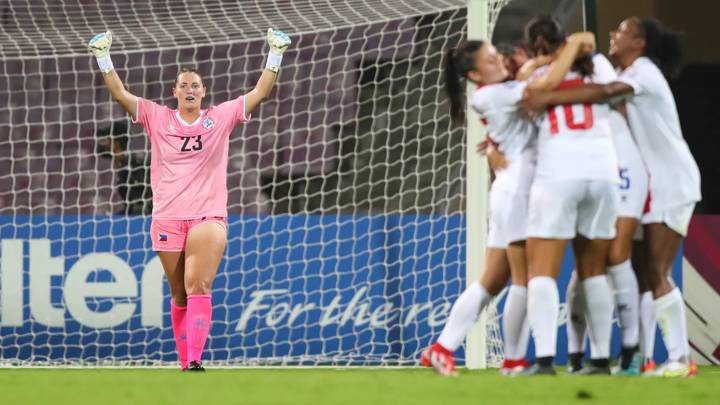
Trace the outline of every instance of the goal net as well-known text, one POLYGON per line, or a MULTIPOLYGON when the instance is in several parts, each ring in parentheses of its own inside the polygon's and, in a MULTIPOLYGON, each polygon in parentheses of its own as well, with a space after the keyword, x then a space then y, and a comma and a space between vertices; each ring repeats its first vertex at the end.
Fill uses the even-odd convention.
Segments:
MULTIPOLYGON (((0 82, 0 353, 3 365, 123 365, 174 364, 176 356, 169 315, 169 293, 159 260, 150 248, 149 144, 140 126, 131 125, 123 111, 112 100, 86 44, 94 34, 112 29, 114 41, 111 52, 117 72, 133 94, 174 107, 171 89, 180 66, 198 67, 208 88, 205 108, 250 91, 262 71, 266 50, 264 34, 271 25, 288 33, 294 42, 286 54, 277 87, 249 122, 238 126, 231 137, 228 176, 229 202, 229 243, 213 287, 213 322, 204 357, 212 365, 415 365, 421 351, 438 336, 455 298, 465 287, 466 241, 465 194, 466 129, 451 126, 443 86, 443 52, 466 37, 468 20, 466 0, 320 1, 105 1, 53 0, 18 2, 1 2, 0 57, 3 61, 0 82)), ((503 352, 494 308, 488 310, 485 342, 488 365, 496 365, 503 352)), ((485 24, 488 34, 504 1, 489 0, 485 24)))

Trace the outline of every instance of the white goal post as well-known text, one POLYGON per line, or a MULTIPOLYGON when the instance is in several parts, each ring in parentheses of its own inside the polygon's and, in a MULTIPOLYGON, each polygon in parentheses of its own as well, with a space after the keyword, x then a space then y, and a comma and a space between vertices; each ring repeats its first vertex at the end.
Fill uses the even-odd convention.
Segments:
MULTIPOLYGON (((475 145, 485 139, 486 131, 475 111, 468 105, 466 111, 467 123, 466 144, 466 210, 467 232, 466 243, 467 259, 465 272, 467 285, 477 281, 484 270, 484 264, 487 234, 487 212, 489 181, 489 172, 486 159, 475 152, 475 145)), ((497 322, 498 317, 495 311, 496 305, 491 305, 488 309, 482 312, 476 325, 471 329, 466 342, 466 366, 471 369, 484 368, 488 367, 488 351, 490 351, 497 362, 503 354, 496 348, 489 349, 487 345, 497 345, 499 336, 488 337, 488 315, 493 317, 493 322, 497 322)), ((490 40, 500 11, 510 0, 468 0, 467 36, 469 40, 490 40)), ((468 83, 468 94, 475 89, 473 83, 468 83)))

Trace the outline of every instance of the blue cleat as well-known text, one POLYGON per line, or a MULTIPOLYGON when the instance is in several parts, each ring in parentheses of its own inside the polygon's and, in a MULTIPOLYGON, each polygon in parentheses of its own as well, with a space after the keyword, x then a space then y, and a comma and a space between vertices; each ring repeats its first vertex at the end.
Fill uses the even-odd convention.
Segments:
POLYGON ((633 356, 629 366, 625 370, 619 366, 613 368, 612 373, 613 375, 622 376, 637 376, 641 375, 642 361, 642 355, 640 352, 636 352, 633 356))

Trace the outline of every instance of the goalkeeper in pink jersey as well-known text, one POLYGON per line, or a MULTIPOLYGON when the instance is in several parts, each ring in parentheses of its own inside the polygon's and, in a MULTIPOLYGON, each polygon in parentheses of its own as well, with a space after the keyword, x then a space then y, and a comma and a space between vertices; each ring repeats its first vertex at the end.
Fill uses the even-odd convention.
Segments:
POLYGON ((283 54, 291 42, 287 34, 271 29, 266 34, 270 49, 265 69, 253 90, 237 98, 206 109, 201 109, 201 102, 207 93, 201 75, 195 69, 182 69, 178 74, 172 91, 177 100, 177 109, 172 109, 134 95, 127 91, 113 66, 109 53, 112 37, 109 31, 95 36, 87 45, 96 58, 106 85, 115 100, 132 116, 133 122, 143 124, 151 143, 151 183, 153 198, 151 233, 153 250, 158 253, 170 286, 172 326, 182 369, 190 371, 204 371, 201 362, 202 352, 208 336, 212 317, 211 287, 227 243, 227 175, 229 136, 236 125, 249 119, 252 111, 269 95, 276 80, 283 54))

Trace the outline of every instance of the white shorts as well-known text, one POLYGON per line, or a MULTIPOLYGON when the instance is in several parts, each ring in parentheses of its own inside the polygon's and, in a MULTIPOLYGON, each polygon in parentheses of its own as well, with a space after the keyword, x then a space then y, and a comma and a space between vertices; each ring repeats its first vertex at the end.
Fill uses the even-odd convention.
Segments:
POLYGON ((531 189, 529 205, 528 237, 555 239, 573 239, 578 233, 589 239, 614 239, 616 234, 616 223, 618 208, 618 188, 616 182, 604 180, 552 180, 536 179, 531 189))
POLYGON ((647 197, 649 177, 646 167, 639 152, 624 118, 615 112, 611 112, 610 123, 619 165, 619 204, 618 213, 619 217, 640 219, 643 214, 647 197))
MULTIPOLYGON (((690 221, 695 208, 695 203, 693 202, 682 205, 662 210, 651 211, 645 214, 641 219, 642 224, 663 223, 676 232, 686 238, 690 221)), ((640 239, 642 239, 642 233, 640 233, 640 239)), ((641 229, 643 227, 637 227, 641 229)))
POLYGON ((490 190, 489 209, 489 217, 487 247, 506 249, 510 243, 520 241, 526 240, 527 236, 527 220, 528 212, 529 194, 525 193, 519 194, 496 189, 490 190))
POLYGON ((641 219, 642 218, 648 193, 648 175, 643 163, 639 161, 640 165, 635 165, 627 164, 619 168, 620 183, 619 190, 619 196, 618 217, 641 219))

